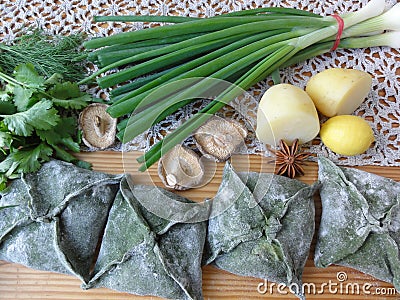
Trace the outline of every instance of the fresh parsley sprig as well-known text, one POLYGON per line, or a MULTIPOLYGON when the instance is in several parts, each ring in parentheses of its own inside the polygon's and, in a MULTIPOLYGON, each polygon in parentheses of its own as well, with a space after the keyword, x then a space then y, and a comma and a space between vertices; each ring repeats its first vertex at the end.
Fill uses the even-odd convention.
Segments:
POLYGON ((19 177, 21 173, 25 173, 37 171, 43 163, 53 157, 78 164, 83 167, 91 167, 87 163, 77 160, 68 150, 75 152, 80 151, 77 120, 75 112, 83 108, 92 100, 91 96, 80 91, 79 86, 75 83, 64 81, 61 75, 55 74, 46 80, 46 79, 38 74, 33 65, 28 63, 17 66, 12 76, 0 72, 0 160, 0 190, 5 188, 8 179, 19 177))

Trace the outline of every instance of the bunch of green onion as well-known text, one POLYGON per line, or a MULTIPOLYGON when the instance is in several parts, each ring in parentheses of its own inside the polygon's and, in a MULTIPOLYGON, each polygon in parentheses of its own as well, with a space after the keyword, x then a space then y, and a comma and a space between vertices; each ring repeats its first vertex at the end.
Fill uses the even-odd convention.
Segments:
MULTIPOLYGON (((96 17, 95 21, 165 22, 174 24, 118 34, 87 41, 84 45, 87 49, 97 49, 89 53, 89 58, 99 66, 99 70, 80 83, 85 83, 97 77, 97 83, 102 88, 114 87, 110 94, 111 105, 107 112, 114 117, 131 116, 118 124, 119 132, 117 136, 123 142, 128 142, 185 105, 215 89, 215 83, 219 80, 231 82, 232 85, 220 91, 216 98, 203 108, 138 159, 143 164, 140 170, 145 170, 176 145, 184 141, 190 134, 227 103, 258 82, 280 68, 286 67, 323 53, 330 51, 337 36, 339 26, 337 19, 331 16, 324 17, 305 11, 288 8, 261 8, 230 13, 208 18, 199 18, 168 16, 114 16, 96 17), (160 93, 156 91, 163 87, 168 87, 160 93), (110 69, 116 71, 107 73, 110 69)), ((341 16, 344 23, 344 30, 337 48, 361 48, 379 46, 400 47, 400 2, 390 8, 385 7, 385 0, 371 0, 368 4, 357 12, 347 13, 341 16)))

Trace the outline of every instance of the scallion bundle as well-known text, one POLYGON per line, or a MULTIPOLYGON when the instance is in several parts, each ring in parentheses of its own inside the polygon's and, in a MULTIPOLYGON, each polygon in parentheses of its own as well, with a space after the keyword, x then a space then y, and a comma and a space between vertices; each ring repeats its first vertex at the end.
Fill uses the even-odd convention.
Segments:
POLYGON ((118 138, 123 142, 128 142, 191 101, 218 90, 218 95, 213 101, 153 147, 138 160, 143 163, 141 170, 145 170, 159 159, 162 155, 187 138, 190 134, 227 103, 278 69, 304 60, 331 50, 334 41, 341 37, 338 48, 356 48, 378 46, 400 47, 400 3, 385 12, 385 0, 372 0, 363 8, 356 12, 343 14, 340 18, 331 16, 322 17, 309 12, 287 8, 263 8, 231 13, 209 18, 199 18, 164 16, 121 16, 97 17, 95 21, 123 21, 166 22, 175 24, 155 27, 137 31, 121 33, 106 37, 93 39, 85 43, 86 49, 94 49, 88 57, 101 68, 80 83, 85 83, 97 77, 97 81, 101 88, 114 87, 111 93, 111 105, 108 110, 109 114, 114 117, 130 115, 129 121, 124 120, 119 123, 118 138), (232 82, 231 86, 219 89, 217 80, 232 82), (112 73, 98 77, 109 70, 118 70, 112 73), (338 21, 342 21, 343 29, 338 21), (162 88, 163 93, 157 93, 162 88))

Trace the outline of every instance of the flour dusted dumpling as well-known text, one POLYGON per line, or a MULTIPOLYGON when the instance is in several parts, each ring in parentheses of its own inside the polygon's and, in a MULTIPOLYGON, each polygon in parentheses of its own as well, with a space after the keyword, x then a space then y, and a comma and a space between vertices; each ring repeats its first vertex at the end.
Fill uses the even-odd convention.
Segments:
POLYGON ((91 266, 94 261, 97 246, 112 203, 119 186, 120 177, 87 170, 79 168, 69 163, 54 160, 44 164, 39 171, 31 174, 24 174, 21 179, 15 179, 7 189, 1 193, 0 207, 7 207, 0 210, 0 259, 22 264, 31 268, 75 275, 84 282, 88 281, 90 277, 91 266))
POLYGON ((337 264, 353 268, 387 282, 393 283, 396 289, 400 291, 400 189, 400 183, 387 178, 363 171, 351 168, 339 167, 326 158, 319 157, 319 179, 322 185, 320 190, 322 205, 322 214, 315 254, 315 264, 319 267, 326 267, 332 264, 337 264))
MULTIPOLYGON (((316 186, 309 186, 297 180, 271 174, 247 173, 236 173, 228 163, 225 168, 221 185, 218 192, 214 198, 213 208, 220 207, 219 202, 223 202, 224 210, 210 218, 206 242, 206 252, 204 259, 205 263, 211 263, 220 268, 229 272, 240 275, 262 278, 279 283, 301 285, 302 272, 309 253, 311 243, 314 232, 314 209, 313 194, 316 186)), ((303 299, 304 295, 299 290, 297 296, 303 299)))
POLYGON ((173 299, 202 299, 202 277, 201 266, 206 230, 206 222, 185 223, 193 219, 203 219, 208 210, 194 205, 182 205, 185 209, 170 215, 171 219, 164 219, 154 214, 142 205, 149 196, 159 204, 172 199, 178 203, 194 204, 190 201, 160 188, 152 186, 128 186, 126 175, 111 175, 82 169, 68 163, 54 160, 44 164, 39 171, 31 174, 23 174, 22 178, 14 180, 8 188, 0 194, 0 259, 25 265, 31 268, 68 274, 77 276, 82 282, 82 288, 104 287, 141 295, 153 295, 173 299), (97 256, 98 245, 100 250, 97 256))
POLYGON ((206 222, 186 223, 179 223, 175 220, 167 220, 160 217, 147 210, 142 204, 147 201, 142 198, 157 196, 156 203, 165 203, 169 197, 186 204, 190 201, 165 190, 152 186, 135 186, 129 185, 125 177, 121 182, 121 187, 116 199, 110 211, 108 222, 106 226, 97 262, 94 269, 95 275, 89 283, 83 286, 85 288, 104 287, 139 295, 149 295, 172 299, 202 299, 202 278, 201 263, 206 231, 206 222))

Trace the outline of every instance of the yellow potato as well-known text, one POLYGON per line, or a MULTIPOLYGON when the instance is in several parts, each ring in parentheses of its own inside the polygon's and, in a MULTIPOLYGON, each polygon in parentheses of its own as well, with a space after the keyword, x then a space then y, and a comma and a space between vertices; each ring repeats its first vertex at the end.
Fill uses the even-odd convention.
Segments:
POLYGON ((339 115, 341 116, 336 116, 329 119, 321 126, 320 135, 322 142, 335 153, 348 156, 357 155, 365 152, 370 146, 374 140, 374 135, 369 123, 360 117, 352 115, 339 115))
POLYGON ((305 91, 298 87, 288 84, 278 84, 268 89, 263 96, 259 104, 257 115, 257 124, 256 133, 257 137, 261 142, 272 145, 278 144, 281 139, 290 145, 297 137, 300 143, 305 143, 315 138, 319 131, 320 127, 318 115, 315 107, 311 99, 305 91))
POLYGON ((372 81, 371 76, 367 73, 363 71, 352 69, 332 68, 323 71, 311 77, 306 86, 306 91, 310 96, 319 112, 328 117, 332 117, 336 115, 344 115, 353 113, 365 99, 371 89, 372 81))

